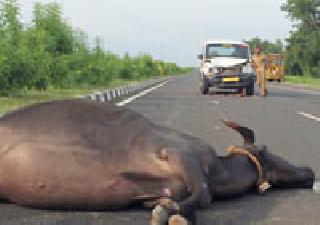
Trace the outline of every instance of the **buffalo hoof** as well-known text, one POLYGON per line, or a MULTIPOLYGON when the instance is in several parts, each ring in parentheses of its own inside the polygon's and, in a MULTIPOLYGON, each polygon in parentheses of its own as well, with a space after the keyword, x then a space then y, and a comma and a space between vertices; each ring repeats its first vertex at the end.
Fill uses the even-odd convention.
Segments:
POLYGON ((159 204, 160 205, 171 212, 171 214, 174 213, 176 213, 180 211, 180 207, 177 202, 174 201, 168 198, 162 198, 164 199, 160 199, 159 204))
POLYGON ((167 225, 167 222, 169 218, 169 213, 166 209, 159 205, 155 207, 155 208, 152 212, 152 214, 151 225, 167 225))
POLYGON ((168 225, 187 225, 189 224, 187 220, 183 217, 179 215, 174 215, 172 216, 171 216, 169 220, 168 225))

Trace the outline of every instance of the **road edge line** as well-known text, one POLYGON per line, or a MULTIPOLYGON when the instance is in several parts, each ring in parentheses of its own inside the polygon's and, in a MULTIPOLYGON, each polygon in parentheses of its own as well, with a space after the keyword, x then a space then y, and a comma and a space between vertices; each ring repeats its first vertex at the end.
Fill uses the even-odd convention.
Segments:
POLYGON ((272 88, 285 90, 294 92, 298 92, 302 93, 311 94, 320 95, 320 91, 316 90, 312 90, 304 89, 298 87, 282 86, 281 86, 270 84, 267 85, 272 88))
POLYGON ((115 104, 116 106, 121 107, 122 107, 132 102, 137 99, 142 97, 152 92, 157 89, 166 85, 167 83, 168 85, 168 81, 165 81, 157 85, 142 91, 141 92, 126 99, 122 101, 115 104))

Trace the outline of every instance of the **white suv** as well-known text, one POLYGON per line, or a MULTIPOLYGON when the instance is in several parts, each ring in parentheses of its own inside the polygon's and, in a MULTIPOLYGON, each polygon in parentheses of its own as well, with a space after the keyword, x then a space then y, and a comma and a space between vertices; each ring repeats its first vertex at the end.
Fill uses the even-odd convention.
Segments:
POLYGON ((201 60, 200 71, 200 75, 201 83, 200 87, 202 94, 207 94, 209 90, 209 87, 215 87, 221 89, 235 89, 248 95, 254 95, 254 88, 255 76, 251 64, 251 55, 249 46, 245 43, 232 41, 208 41, 204 43, 203 49, 203 53, 198 55, 199 60, 201 60))

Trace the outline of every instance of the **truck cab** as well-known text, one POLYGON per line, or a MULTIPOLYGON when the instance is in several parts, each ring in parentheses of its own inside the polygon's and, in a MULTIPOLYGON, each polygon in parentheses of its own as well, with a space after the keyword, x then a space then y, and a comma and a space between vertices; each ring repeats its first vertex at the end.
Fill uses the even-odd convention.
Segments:
POLYGON ((255 75, 252 68, 251 61, 252 63, 250 48, 246 43, 231 41, 208 41, 204 43, 202 53, 197 56, 200 61, 200 89, 202 94, 208 94, 210 86, 219 89, 233 89, 247 95, 253 95, 254 91, 255 75))

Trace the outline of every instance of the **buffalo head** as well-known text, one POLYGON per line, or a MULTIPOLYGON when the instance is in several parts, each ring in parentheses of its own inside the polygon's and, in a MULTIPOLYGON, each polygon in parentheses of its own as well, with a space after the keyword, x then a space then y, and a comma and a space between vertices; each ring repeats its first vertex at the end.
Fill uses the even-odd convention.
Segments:
POLYGON ((271 183, 273 188, 312 188, 315 179, 315 175, 313 171, 310 167, 300 166, 296 166, 291 164, 282 158, 273 154, 268 151, 266 146, 254 146, 252 151, 260 160, 262 165, 265 172, 265 178, 271 183))
POLYGON ((267 146, 261 145, 255 145, 255 137, 254 132, 250 129, 239 125, 233 122, 224 121, 225 125, 232 128, 238 132, 243 136, 244 140, 244 144, 243 148, 247 150, 258 159, 262 167, 264 179, 270 183, 273 188, 312 188, 315 180, 315 174, 313 170, 309 167, 296 166, 291 164, 284 159, 272 153, 267 150, 267 146))

